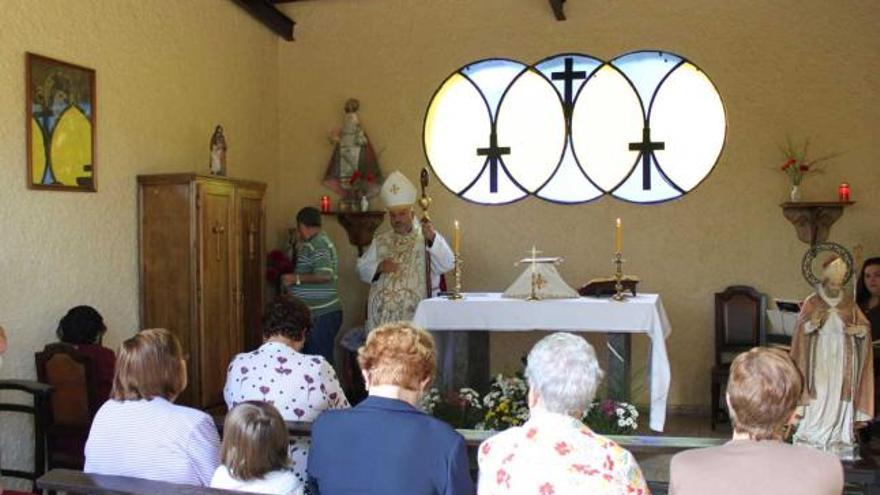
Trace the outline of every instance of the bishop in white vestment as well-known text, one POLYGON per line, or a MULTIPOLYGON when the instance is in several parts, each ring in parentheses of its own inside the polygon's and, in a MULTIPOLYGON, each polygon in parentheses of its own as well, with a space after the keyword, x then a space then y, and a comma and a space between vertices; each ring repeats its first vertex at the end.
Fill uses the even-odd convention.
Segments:
POLYGON ((422 299, 438 294, 440 275, 454 268, 454 256, 447 241, 436 231, 429 219, 418 223, 414 221, 413 206, 416 200, 417 189, 402 173, 395 171, 386 178, 381 190, 381 197, 388 210, 392 230, 376 235, 368 249, 357 261, 357 271, 360 278, 371 285, 368 298, 368 313, 365 328, 367 332, 385 323, 412 319, 419 303, 422 299), (430 265, 430 295, 428 285, 428 271, 426 265, 430 265))

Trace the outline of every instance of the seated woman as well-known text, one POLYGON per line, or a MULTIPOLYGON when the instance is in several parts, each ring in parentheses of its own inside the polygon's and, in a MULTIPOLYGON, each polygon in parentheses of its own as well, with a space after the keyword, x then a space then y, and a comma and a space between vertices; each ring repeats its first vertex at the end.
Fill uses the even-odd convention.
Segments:
POLYGON ((353 409, 339 411, 327 411, 320 415, 312 427, 312 444, 308 462, 310 493, 328 495, 357 493, 362 494, 453 495, 473 493, 473 485, 469 475, 466 449, 463 437, 445 423, 422 412, 415 405, 431 380, 436 368, 435 344, 429 333, 405 323, 390 323, 374 329, 359 352, 358 360, 370 395, 353 409))
MULTIPOLYGON (((349 408, 348 403, 332 367, 322 356, 301 354, 312 321, 309 309, 301 300, 291 296, 280 296, 266 305, 263 317, 263 330, 264 344, 256 351, 238 354, 232 361, 228 369, 224 393, 225 401, 230 410, 238 403, 255 400, 271 402, 286 420, 312 422, 323 410, 349 408)), ((310 443, 308 438, 299 438, 290 445, 291 465, 300 482, 305 483, 306 462, 310 443)))
POLYGON ((135 477, 181 484, 208 485, 219 463, 220 438, 212 418, 202 411, 172 404, 187 385, 186 365, 180 344, 175 336, 165 329, 150 329, 141 331, 120 345, 111 399, 101 407, 93 421, 85 449, 86 460, 84 472, 135 477))
POLYGON ((841 463, 836 456, 807 446, 789 444, 782 441, 785 429, 795 418, 795 411, 802 394, 802 377, 789 356, 780 351, 767 348, 755 348, 736 357, 731 365, 727 394, 727 404, 734 427, 733 440, 722 446, 685 451, 674 456, 670 468, 670 494, 679 495, 699 494, 728 495, 773 495, 784 493, 803 495, 840 495, 843 489, 843 471, 841 463))
MULTIPOLYGON (((89 414, 95 413, 108 399, 112 388, 116 357, 113 351, 101 345, 102 338, 107 329, 99 312, 92 307, 83 305, 71 308, 60 321, 56 333, 59 340, 64 344, 74 347, 79 353, 91 358, 92 366, 91 396, 88 404, 89 414)), ((66 460, 67 467, 81 469, 88 432, 87 425, 79 428, 64 428, 53 433, 49 447, 52 451, 52 455, 66 460)), ((73 393, 80 394, 84 393, 78 384, 54 383, 60 387, 55 393, 56 399, 65 395, 64 388, 74 388, 73 393)), ((45 346, 47 350, 51 347, 60 345, 56 343, 45 346)), ((71 406, 77 411, 82 407, 71 406)))
POLYGON ((114 352, 101 344, 106 328, 102 317, 99 312, 92 307, 83 305, 71 308, 60 321, 56 333, 59 340, 63 343, 69 344, 75 347, 82 353, 92 358, 95 374, 95 387, 93 398, 92 410, 97 410, 109 397, 113 383, 116 356, 114 352))
POLYGON ((253 493, 273 495, 303 495, 303 485, 290 469, 290 461, 288 452, 289 434, 283 419, 275 407, 267 402, 257 401, 248 401, 239 404, 230 411, 225 419, 223 439, 221 449, 222 464, 218 467, 211 482, 211 487, 253 493))
POLYGON ((526 378, 529 386, 528 399, 530 418, 523 426, 511 428, 484 441, 479 449, 478 457, 480 476, 478 494, 610 494, 647 494, 648 490, 642 474, 632 455, 612 441, 595 433, 580 421, 585 410, 592 402, 603 373, 599 366, 594 349, 582 338, 568 333, 554 333, 540 340, 532 349, 527 357, 526 378))

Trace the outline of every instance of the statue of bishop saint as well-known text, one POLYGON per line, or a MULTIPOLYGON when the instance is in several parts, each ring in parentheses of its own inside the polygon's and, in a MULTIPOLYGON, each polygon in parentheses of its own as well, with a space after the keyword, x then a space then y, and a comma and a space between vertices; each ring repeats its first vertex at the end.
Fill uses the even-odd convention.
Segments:
POLYGON ((824 263, 821 282, 816 291, 804 300, 794 333, 791 350, 792 357, 805 377, 805 393, 803 415, 794 436, 794 444, 806 444, 837 455, 843 459, 853 459, 857 457, 855 430, 856 423, 870 421, 873 417, 874 408, 873 357, 871 335, 867 319, 843 287, 848 265, 840 258, 835 256, 824 263))

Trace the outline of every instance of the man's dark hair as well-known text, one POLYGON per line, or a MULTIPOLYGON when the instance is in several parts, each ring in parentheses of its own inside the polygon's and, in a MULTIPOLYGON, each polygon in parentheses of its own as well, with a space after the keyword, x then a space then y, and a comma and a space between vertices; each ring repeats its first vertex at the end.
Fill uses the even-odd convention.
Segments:
POLYGON ((311 312, 305 303, 298 298, 288 295, 280 295, 266 305, 262 321, 264 338, 269 338, 278 335, 296 341, 304 339, 307 333, 311 328, 311 312))
POLYGON ((56 333, 60 341, 65 343, 77 345, 80 344, 96 344, 107 329, 99 312, 92 307, 83 305, 71 308, 67 313, 60 321, 56 333))
POLYGON ((322 223, 321 215, 318 209, 311 207, 304 207, 297 213, 296 218, 297 224, 301 224, 310 227, 321 227, 322 223))

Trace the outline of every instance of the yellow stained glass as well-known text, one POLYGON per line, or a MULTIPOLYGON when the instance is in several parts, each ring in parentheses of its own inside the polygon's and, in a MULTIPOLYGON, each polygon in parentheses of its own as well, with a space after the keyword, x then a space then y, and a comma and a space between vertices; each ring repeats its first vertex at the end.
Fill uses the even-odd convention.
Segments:
POLYGON ((505 165, 517 182, 532 193, 546 183, 559 164, 564 149, 566 133, 563 110, 555 89, 548 81, 534 71, 529 70, 520 75, 512 84, 501 103, 497 119, 498 146, 510 147, 510 153, 502 156, 505 165))
POLYGON ((485 102, 474 85, 460 74, 455 74, 446 80, 431 102, 425 122, 424 140, 427 157, 437 177, 444 185, 455 193, 459 193, 477 178, 487 157, 477 155, 477 149, 485 146, 491 129, 490 116, 485 102))
POLYGON ((723 106, 717 91, 704 73, 691 64, 685 63, 672 72, 658 90, 651 113, 652 138, 665 142, 665 148, 655 152, 658 164, 670 180, 686 192, 698 185, 711 171, 721 152, 726 132, 726 124, 723 106))
POLYGON ((641 140, 644 119, 638 96, 620 72, 607 65, 599 69, 585 84, 575 103, 572 119, 572 141, 575 154, 584 171, 598 187, 608 192, 618 185, 627 175, 638 156, 638 152, 629 150, 629 143, 636 142, 641 140))

